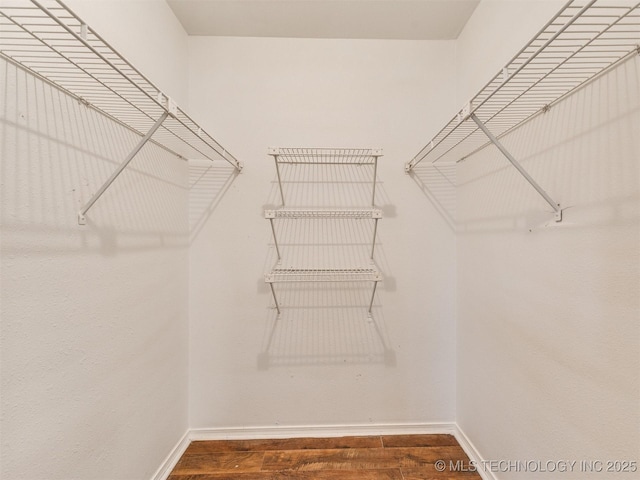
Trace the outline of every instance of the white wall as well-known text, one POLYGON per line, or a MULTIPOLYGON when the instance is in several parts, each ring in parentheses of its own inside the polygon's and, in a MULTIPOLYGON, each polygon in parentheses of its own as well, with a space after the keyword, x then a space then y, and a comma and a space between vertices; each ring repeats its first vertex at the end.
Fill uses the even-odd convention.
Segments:
POLYGON ((459 108, 467 102, 529 42, 538 32, 562 7, 567 2, 563 0, 482 0, 468 21, 456 42, 457 82, 457 94, 459 108))
POLYGON ((172 96, 179 106, 188 111, 188 103, 187 85, 188 74, 187 61, 188 36, 165 0, 69 0, 64 3, 133 65, 167 95, 172 96))
MULTIPOLYGON (((233 179, 228 169, 204 171, 195 164, 192 185, 192 220, 197 227, 192 235, 190 274, 190 427, 308 426, 453 421, 455 397, 454 332, 455 304, 455 237, 447 221, 403 172, 403 166, 421 146, 425 138, 454 108, 454 42, 314 40, 194 37, 190 39, 190 102, 194 114, 246 165, 244 173, 233 179), (380 224, 377 258, 387 279, 377 296, 373 323, 366 319, 369 288, 290 289, 284 293, 282 318, 276 321, 270 294, 262 276, 274 263, 269 224, 263 217, 263 207, 278 205, 274 163, 266 154, 268 146, 383 147, 377 202, 387 214, 380 224), (213 207, 200 200, 203 191, 227 191, 213 207)), ((364 238, 354 225, 341 230, 314 231, 317 226, 298 224, 299 233, 288 236, 287 255, 292 251, 296 237, 308 241, 317 236, 326 244, 364 238)), ((356 183, 364 178, 359 171, 317 171, 323 179, 330 175, 358 194, 343 201, 366 205, 366 186, 356 183)), ((338 203, 332 191, 319 189, 312 171, 299 169, 297 179, 306 183, 286 184, 295 196, 311 189, 326 202, 338 203)), ((296 258, 310 260, 302 252, 296 258)))
MULTIPOLYGON (((636 56, 505 138, 504 143, 543 187, 565 207, 563 223, 555 224, 546 204, 495 149, 489 148, 461 163, 458 170, 458 269, 457 422, 486 460, 637 460, 640 447, 640 340, 640 260, 638 248, 640 237, 640 174, 637 161, 640 155, 640 57, 636 56)), ((474 41, 500 43, 502 30, 490 29, 474 41)), ((497 473, 499 479, 543 478, 530 473, 497 473)), ((577 471, 561 478, 591 478, 577 471)), ((526 14, 512 19, 527 28, 526 14)), ((611 478, 617 475, 599 473, 592 478, 611 478)), ((475 54, 468 49, 460 58, 475 54)))
MULTIPOLYGON (((9 479, 47 480, 96 479, 149 479, 187 429, 188 333, 188 283, 187 164, 152 145, 147 146, 88 213, 89 225, 82 227, 77 224, 77 212, 139 140, 136 136, 5 61, 0 62, 0 86, 1 303, 0 352, 1 358, 1 477, 9 479)), ((121 17, 117 28, 134 27, 136 18, 121 17)), ((138 41, 135 47, 156 53, 151 39, 144 45, 138 41)))

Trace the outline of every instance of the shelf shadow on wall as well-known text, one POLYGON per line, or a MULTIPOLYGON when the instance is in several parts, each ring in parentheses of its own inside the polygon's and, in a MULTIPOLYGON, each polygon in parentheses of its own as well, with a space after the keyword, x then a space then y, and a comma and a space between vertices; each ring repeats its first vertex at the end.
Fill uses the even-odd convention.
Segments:
POLYGON ((87 214, 87 226, 78 226, 77 215, 79 210, 106 180, 140 140, 139 136, 91 107, 81 103, 56 87, 35 77, 11 62, 1 62, 0 67, 1 82, 0 141, 1 152, 0 175, 4 180, 1 195, 1 219, 3 231, 8 233, 3 242, 3 253, 38 255, 60 254, 65 255, 94 252, 105 256, 158 249, 185 248, 188 243, 187 234, 188 224, 184 215, 186 183, 182 181, 183 161, 159 146, 148 143, 87 214), (33 241, 41 247, 33 249, 33 241))
POLYGON ((427 163, 420 163, 408 174, 410 176, 447 224, 451 230, 456 231, 456 164, 450 164, 442 165, 427 163))
POLYGON ((226 163, 212 162, 208 160, 190 160, 189 165, 189 212, 190 244, 194 241, 219 204, 222 198, 238 175, 238 171, 232 166, 226 163))
POLYGON ((640 146, 638 139, 638 80, 640 76, 640 57, 632 55, 602 75, 597 75, 546 109, 533 116, 500 138, 501 142, 532 177, 563 209, 563 222, 555 222, 553 210, 496 148, 488 143, 458 163, 456 173, 452 175, 430 169, 456 168, 448 165, 419 163, 411 176, 440 213, 453 221, 457 233, 524 232, 547 229, 572 229, 593 226, 609 226, 638 221, 637 213, 637 153, 640 146), (456 186, 449 194, 441 181, 433 178, 441 173, 453 180, 456 186), (456 209, 448 209, 450 198, 455 199, 456 209))
MULTIPOLYGON (((365 208, 372 206, 374 167, 370 165, 345 164, 341 165, 293 164, 280 165, 282 189, 287 207, 310 208, 365 208)), ((277 178, 275 178, 266 204, 281 206, 282 201, 277 178)), ((380 182, 375 182, 377 187, 380 182)))
POLYGON ((613 226, 638 221, 637 206, 637 152, 640 145, 636 131, 640 110, 637 98, 632 96, 633 88, 626 88, 626 82, 637 81, 640 70, 629 61, 585 88, 573 93, 544 114, 533 118, 513 131, 502 141, 523 166, 563 209, 563 222, 554 222, 552 209, 515 170, 502 159, 495 148, 489 147, 464 162, 461 166, 458 189, 461 212, 458 228, 459 233, 510 232, 514 231, 531 232, 540 229, 571 229, 595 226, 613 226))
POLYGON ((262 350, 257 359, 258 368, 263 370, 274 367, 322 365, 378 364, 393 368, 396 364, 395 352, 389 347, 390 343, 384 325, 382 308, 377 295, 370 316, 367 311, 373 286, 354 283, 332 284, 313 284, 279 285, 278 296, 283 311, 280 315, 271 307, 267 316, 262 350))

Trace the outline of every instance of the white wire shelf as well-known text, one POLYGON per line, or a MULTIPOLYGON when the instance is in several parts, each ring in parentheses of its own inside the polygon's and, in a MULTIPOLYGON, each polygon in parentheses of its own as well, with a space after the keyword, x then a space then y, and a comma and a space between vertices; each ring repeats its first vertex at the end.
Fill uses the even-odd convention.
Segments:
POLYGON ((382 156, 382 149, 335 148, 268 148, 268 154, 274 157, 279 164, 295 164, 338 165, 374 165, 378 157, 382 156))
POLYGON ((278 257, 278 261, 282 261, 282 255, 274 220, 299 220, 303 219, 322 220, 373 220, 374 223, 371 241, 370 258, 373 261, 375 251, 378 223, 382 216, 382 210, 374 208, 342 209, 300 209, 280 208, 282 209, 265 210, 264 215, 270 222, 274 243, 278 257))
POLYGON ((184 158, 224 159, 239 171, 242 167, 241 163, 205 131, 166 95, 112 47, 97 33, 59 0, 2 0, 0 7, 0 56, 28 70, 38 77, 56 86, 87 105, 100 111, 117 122, 142 136, 149 132, 153 132, 153 138, 148 140, 184 158), (156 130, 152 128, 165 112, 170 113, 156 130))
POLYGON ((312 218, 325 219, 329 218, 342 219, 378 219, 382 218, 382 211, 378 209, 365 208, 367 209, 283 209, 265 210, 264 214, 266 219, 293 219, 312 218))
POLYGON ((269 274, 265 275, 265 282, 270 283, 293 282, 377 282, 382 281, 382 275, 376 268, 371 267, 367 268, 339 269, 309 269, 277 268, 273 269, 269 274))
POLYGON ((484 87, 466 106, 447 123, 429 143, 418 152, 405 168, 408 173, 422 161, 454 163, 464 159, 494 142, 489 140, 475 119, 483 123, 497 139, 508 133, 537 114, 544 112, 573 91, 601 73, 631 55, 640 54, 640 3, 636 0, 571 0, 566 3, 556 16, 499 72, 484 87))
POLYGON ((297 165, 318 166, 340 166, 344 167, 353 166, 370 166, 372 170, 372 180, 371 207, 375 206, 375 198, 378 160, 383 154, 381 149, 339 148, 280 148, 270 147, 267 154, 273 157, 276 169, 278 183, 282 206, 286 205, 285 196, 283 188, 283 175, 281 169, 285 166, 292 168, 297 165))

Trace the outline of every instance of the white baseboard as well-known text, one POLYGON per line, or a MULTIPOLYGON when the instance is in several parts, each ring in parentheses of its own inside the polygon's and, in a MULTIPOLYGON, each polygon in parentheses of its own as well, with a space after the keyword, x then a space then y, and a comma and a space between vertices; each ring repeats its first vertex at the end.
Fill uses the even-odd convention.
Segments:
MULTIPOLYGON (((456 423, 454 436, 469 458, 475 465, 481 465, 485 460, 479 452, 460 427, 456 423)), ((478 468, 477 473, 481 476, 483 480, 498 480, 493 473, 482 468, 478 468)))
POLYGON ((166 480, 177 463, 188 447, 191 441, 189 434, 191 433, 187 430, 162 463, 156 472, 151 478, 151 480, 166 480))
POLYGON ((243 427, 194 429, 190 430, 190 440, 262 439, 277 438, 293 438, 310 437, 314 438, 349 436, 392 435, 413 434, 456 434, 456 425, 452 422, 443 422, 441 423, 373 424, 349 425, 328 425, 294 426, 243 427))

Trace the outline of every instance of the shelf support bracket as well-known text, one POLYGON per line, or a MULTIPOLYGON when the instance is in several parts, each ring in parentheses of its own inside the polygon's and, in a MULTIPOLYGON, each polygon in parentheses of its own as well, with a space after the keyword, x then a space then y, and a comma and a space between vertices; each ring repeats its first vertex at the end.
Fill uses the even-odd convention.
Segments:
POLYGON ((379 159, 378 155, 374 155, 374 168, 373 175, 372 196, 372 207, 375 207, 376 184, 377 177, 378 157, 379 159))
POLYGON ((277 238, 276 232, 274 224, 274 219, 275 218, 271 217, 269 219, 272 231, 276 253, 277 251, 278 262, 280 262, 282 258, 281 255, 278 243, 277 238))
POLYGON ((128 165, 137 154, 151 138, 153 134, 157 131, 170 114, 171 113, 167 110, 163 112, 163 113, 151 128, 139 142, 115 171, 85 205, 81 209, 78 214, 78 222, 81 226, 86 224, 86 214, 109 187, 128 165))
POLYGON ((472 112, 469 116, 478 126, 489 139, 500 151, 527 181, 544 199, 552 208, 555 213, 555 221, 558 222, 562 221, 562 211, 560 204, 556 203, 528 173, 510 153, 488 129, 484 123, 472 112))
POLYGON ((374 281, 374 282, 372 294, 369 305, 368 310, 368 315, 371 316, 372 314, 373 303, 374 301, 376 291, 378 283, 377 279, 376 281, 374 281))
POLYGON ((277 310, 277 314, 280 315, 281 313, 280 307, 277 299, 274 287, 273 282, 269 282, 269 283, 274 301, 276 310, 277 310))
POLYGON ((274 152, 273 156, 275 164, 277 175, 278 184, 282 203, 283 208, 285 205, 285 200, 283 190, 282 182, 279 165, 278 159, 278 155, 274 152))
POLYGON ((373 262, 375 249, 377 232, 378 222, 379 218, 374 218, 374 226, 372 243, 371 250, 370 258, 373 262))

